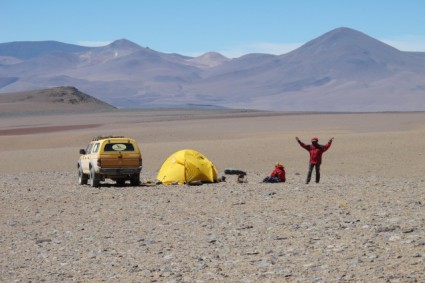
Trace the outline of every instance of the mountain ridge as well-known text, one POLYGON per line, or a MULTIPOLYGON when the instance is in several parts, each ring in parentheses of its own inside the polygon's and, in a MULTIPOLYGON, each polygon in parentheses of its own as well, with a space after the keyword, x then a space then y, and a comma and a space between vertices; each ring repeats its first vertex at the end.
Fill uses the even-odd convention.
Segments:
MULTIPOLYGON (((47 44, 37 44, 39 51, 26 56, 19 52, 12 56, 8 43, 0 43, 0 93, 18 91, 64 85, 71 85, 119 108, 180 107, 187 105, 210 105, 217 107, 288 111, 425 111, 425 52, 403 52, 363 33, 346 27, 340 27, 309 41, 300 47, 288 53, 279 55, 263 54, 249 54, 236 58, 228 58, 216 52, 208 52, 197 57, 184 56, 174 53, 163 53, 136 44, 126 39, 117 40, 103 47, 81 47, 51 42, 51 53, 46 48, 47 44)), ((32 42, 24 42, 22 50, 28 50, 32 42)))

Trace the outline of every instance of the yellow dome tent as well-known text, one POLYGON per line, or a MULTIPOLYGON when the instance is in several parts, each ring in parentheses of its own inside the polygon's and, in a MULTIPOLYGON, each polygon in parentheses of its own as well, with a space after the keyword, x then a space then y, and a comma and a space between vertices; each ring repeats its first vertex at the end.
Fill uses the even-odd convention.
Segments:
POLYGON ((169 156, 160 168, 156 179, 164 184, 182 184, 199 181, 202 182, 217 182, 217 170, 213 163, 200 153, 194 150, 187 149, 176 152, 169 156))

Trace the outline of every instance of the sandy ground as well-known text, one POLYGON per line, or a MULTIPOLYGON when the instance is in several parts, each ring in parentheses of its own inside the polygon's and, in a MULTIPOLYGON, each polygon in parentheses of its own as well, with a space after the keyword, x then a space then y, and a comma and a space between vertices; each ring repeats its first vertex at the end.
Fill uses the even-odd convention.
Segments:
POLYGON ((0 282, 330 282, 425 282, 425 180, 423 167, 425 150, 425 113, 341 114, 287 114, 245 111, 194 111, 172 110, 120 111, 86 114, 23 115, 3 116, 0 120, 0 183, 1 211, 0 282), (237 184, 235 176, 228 176, 225 183, 185 186, 118 187, 110 181, 99 189, 77 185, 76 164, 79 148, 85 148, 90 138, 103 134, 125 135, 137 139, 143 153, 142 181, 153 181, 162 162, 175 151, 186 148, 198 150, 214 162, 222 176, 225 168, 237 168, 248 171, 247 183, 237 184), (309 155, 295 141, 296 136, 306 142, 314 135, 324 144, 331 137, 335 137, 334 143, 323 159, 321 184, 304 185, 309 155), (286 168, 288 180, 285 184, 262 184, 261 180, 271 171, 276 160, 282 162, 286 168))

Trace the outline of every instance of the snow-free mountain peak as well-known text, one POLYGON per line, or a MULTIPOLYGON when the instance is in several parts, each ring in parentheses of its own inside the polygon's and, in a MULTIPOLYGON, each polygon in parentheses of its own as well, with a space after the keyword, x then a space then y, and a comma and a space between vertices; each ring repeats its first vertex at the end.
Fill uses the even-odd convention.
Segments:
POLYGON ((201 67, 214 67, 222 64, 230 60, 230 59, 221 54, 217 52, 209 52, 205 53, 200 56, 190 59, 189 61, 195 65, 197 65, 201 67))
POLYGON ((108 45, 106 45, 112 48, 125 49, 133 49, 135 50, 143 48, 139 45, 129 40, 125 39, 120 39, 114 41, 108 45))

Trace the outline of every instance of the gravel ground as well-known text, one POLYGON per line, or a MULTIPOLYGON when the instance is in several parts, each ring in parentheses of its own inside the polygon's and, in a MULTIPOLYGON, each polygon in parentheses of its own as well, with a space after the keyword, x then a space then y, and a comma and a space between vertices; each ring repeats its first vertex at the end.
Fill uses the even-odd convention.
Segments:
MULTIPOLYGON (((425 282, 425 180, 401 178, 394 179, 370 176, 363 178, 335 175, 325 175, 321 184, 303 185, 303 175, 291 174, 286 184, 261 184, 265 172, 248 172, 247 183, 236 183, 236 176, 228 176, 226 182, 199 186, 157 186, 119 187, 107 182, 101 189, 76 185, 76 172, 46 172, 0 173, 1 210, 0 281, 5 282, 418 282, 425 282)), ((153 180, 156 175, 152 172, 143 172, 142 180, 153 180)))

